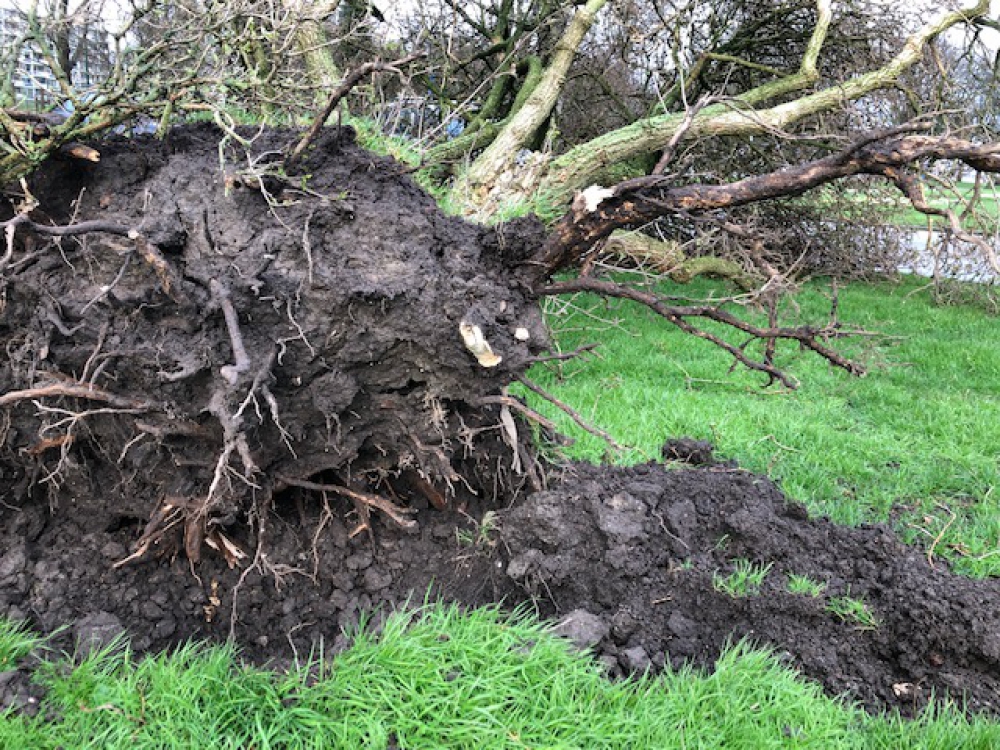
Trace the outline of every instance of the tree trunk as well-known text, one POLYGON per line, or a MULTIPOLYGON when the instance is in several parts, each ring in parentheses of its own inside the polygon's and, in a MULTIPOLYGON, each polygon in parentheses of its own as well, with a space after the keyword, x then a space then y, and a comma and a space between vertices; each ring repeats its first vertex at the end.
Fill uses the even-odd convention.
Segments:
POLYGON ((333 0, 321 5, 313 5, 287 0, 289 8, 306 16, 301 19, 295 31, 295 43, 298 53, 302 55, 309 80, 316 88, 316 102, 321 103, 327 96, 329 91, 340 82, 342 75, 331 53, 330 44, 327 34, 322 24, 323 19, 333 15, 340 5, 340 0, 333 0))
POLYGON ((298 28, 296 36, 296 45, 304 60, 309 80, 316 88, 316 101, 320 103, 325 97, 327 92, 335 86, 341 79, 342 75, 330 52, 328 39, 320 23, 316 21, 304 21, 298 28))
POLYGON ((537 84, 524 103, 505 125, 493 141, 473 163, 465 174, 460 192, 474 203, 479 203, 501 174, 512 166, 518 150, 525 146, 550 115, 559 97, 571 64, 582 41, 592 25, 598 12, 606 5, 608 0, 589 0, 583 7, 578 8, 559 41, 554 54, 537 84))

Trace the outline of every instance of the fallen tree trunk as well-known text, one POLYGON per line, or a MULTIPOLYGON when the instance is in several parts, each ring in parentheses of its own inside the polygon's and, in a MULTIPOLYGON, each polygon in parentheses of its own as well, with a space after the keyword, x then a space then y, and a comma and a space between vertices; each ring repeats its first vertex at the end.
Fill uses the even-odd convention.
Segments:
POLYGON ((996 272, 1000 273, 1000 263, 993 248, 983 239, 963 230, 959 217, 951 210, 932 206, 924 196, 919 171, 913 165, 936 160, 956 160, 980 172, 1000 172, 1000 144, 983 144, 955 137, 914 134, 929 129, 925 124, 914 124, 870 134, 830 156, 726 184, 697 184, 674 186, 668 177, 658 174, 626 180, 610 188, 595 185, 577 194, 571 209, 558 223, 546 241, 546 246, 525 266, 526 282, 535 287, 560 270, 577 265, 594 247, 618 229, 637 227, 671 214, 702 213, 733 208, 759 202, 800 195, 828 183, 858 175, 878 176, 892 182, 915 207, 924 214, 947 217, 952 232, 960 239, 975 245, 996 272))

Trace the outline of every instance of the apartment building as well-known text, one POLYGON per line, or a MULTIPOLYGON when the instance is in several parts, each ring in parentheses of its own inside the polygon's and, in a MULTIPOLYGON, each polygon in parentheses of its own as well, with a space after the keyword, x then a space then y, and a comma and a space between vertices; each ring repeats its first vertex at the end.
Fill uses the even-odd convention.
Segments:
MULTIPOLYGON (((45 109, 60 102, 63 98, 52 70, 37 45, 27 43, 20 46, 12 82, 17 106, 29 109, 45 109)), ((75 89, 81 93, 93 89, 105 78, 110 66, 110 50, 106 32, 99 21, 70 27, 70 44, 74 52, 75 63, 72 69, 71 77, 75 89)), ((0 7, 0 60, 13 53, 27 29, 27 21, 22 11, 6 7, 0 7)))

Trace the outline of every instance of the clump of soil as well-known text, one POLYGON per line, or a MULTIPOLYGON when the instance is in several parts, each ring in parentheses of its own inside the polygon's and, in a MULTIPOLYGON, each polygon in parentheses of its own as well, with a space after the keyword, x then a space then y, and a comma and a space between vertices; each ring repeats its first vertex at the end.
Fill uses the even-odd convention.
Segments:
MULTIPOLYGON (((409 506, 461 506, 474 497, 512 497, 524 486, 542 484, 513 400, 503 390, 548 343, 539 308, 529 293, 510 281, 509 269, 538 245, 539 227, 529 221, 486 229, 443 215, 396 163, 359 149, 349 128, 325 131, 294 175, 285 175, 279 157, 296 133, 246 131, 244 144, 206 125, 174 130, 166 141, 117 139, 101 145, 101 163, 51 162, 31 178, 30 190, 40 203, 28 216, 37 225, 80 225, 92 229, 53 240, 40 231, 18 231, 13 257, 0 274, 0 344, 9 356, 1 365, 0 488, 7 497, 44 496, 55 512, 85 524, 113 512, 142 532, 138 553, 171 555, 179 548, 196 562, 208 546, 236 558, 247 551, 229 544, 233 525, 262 519, 276 495, 294 488, 350 499, 358 510, 357 529, 366 529, 370 513, 385 513, 404 527, 409 506)), ((0 203, 0 219, 14 214, 14 199, 0 203)))
MULTIPOLYGON (((770 647, 806 676, 873 709, 918 710, 934 695, 960 697, 972 711, 1000 713, 1000 583, 957 578, 879 526, 848 529, 809 516, 765 479, 713 461, 711 446, 679 439, 664 454, 702 468, 541 467, 527 438, 522 406, 504 390, 547 345, 537 303, 510 272, 539 245, 539 229, 529 222, 486 230, 443 215, 395 164, 360 150, 347 131, 326 132, 297 175, 285 175, 270 161, 293 136, 265 132, 249 147, 228 144, 220 171, 217 130, 195 126, 178 131, 165 143, 120 140, 103 145, 100 166, 52 163, 33 178, 36 224, 92 221, 136 231, 80 234, 55 246, 36 233, 19 234, 14 255, 0 272, 0 339, 9 357, 0 366, 0 613, 47 632, 72 623, 72 638, 86 649, 126 630, 138 650, 161 649, 186 638, 235 639, 249 658, 263 662, 306 652, 320 639, 337 648, 362 614, 434 595, 469 605, 531 602, 569 636, 593 648, 612 675, 689 663, 709 668, 727 642, 741 637, 770 647), (758 589, 737 597, 720 591, 720 581, 742 564, 767 571, 758 589), (820 597, 788 592, 789 576, 803 576, 825 587, 820 597), (870 619, 852 618, 843 605, 849 601, 866 606, 870 619)), ((31 699, 21 672, 0 682, 0 705, 31 699)))

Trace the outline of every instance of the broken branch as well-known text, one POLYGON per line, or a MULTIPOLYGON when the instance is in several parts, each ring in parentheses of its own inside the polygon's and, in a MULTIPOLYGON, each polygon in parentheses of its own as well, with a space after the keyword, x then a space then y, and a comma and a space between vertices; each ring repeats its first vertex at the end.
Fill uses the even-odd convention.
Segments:
POLYGON ((554 295, 586 291, 609 297, 627 299, 644 305, 685 332, 707 340, 725 350, 747 368, 766 373, 792 390, 797 387, 796 382, 767 361, 759 362, 748 357, 742 349, 727 342, 715 335, 692 325, 686 318, 703 318, 722 323, 760 340, 781 339, 794 340, 804 347, 814 351, 828 361, 854 375, 863 375, 865 371, 862 366, 849 360, 820 342, 821 338, 845 337, 853 332, 831 327, 818 328, 810 326, 762 328, 751 324, 725 311, 710 305, 676 306, 669 305, 657 295, 619 284, 586 277, 551 284, 539 290, 539 294, 554 295))
POLYGON ((614 451, 624 451, 624 447, 612 438, 610 434, 586 422, 579 413, 566 404, 555 397, 523 375, 518 375, 517 380, 534 393, 551 403, 568 415, 577 425, 589 433, 604 440, 614 451))
MULTIPOLYGON (((979 144, 955 137, 904 134, 898 128, 866 136, 840 152, 817 160, 722 185, 694 185, 667 187, 663 178, 656 176, 628 180, 612 188, 591 187, 581 193, 572 210, 563 217, 539 252, 525 264, 526 281, 535 289, 558 271, 575 265, 599 242, 616 229, 639 226, 671 214, 695 213, 731 208, 777 198, 796 196, 835 180, 862 174, 888 176, 905 191, 905 186, 891 176, 901 174, 903 167, 922 160, 958 160, 979 171, 1000 173, 1000 144, 979 144)), ((904 130, 917 129, 916 124, 904 130)))

